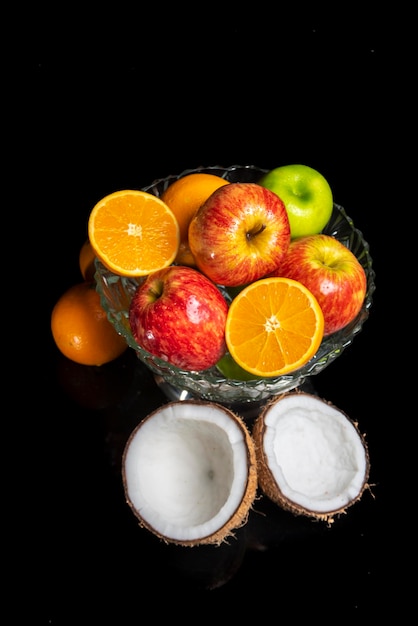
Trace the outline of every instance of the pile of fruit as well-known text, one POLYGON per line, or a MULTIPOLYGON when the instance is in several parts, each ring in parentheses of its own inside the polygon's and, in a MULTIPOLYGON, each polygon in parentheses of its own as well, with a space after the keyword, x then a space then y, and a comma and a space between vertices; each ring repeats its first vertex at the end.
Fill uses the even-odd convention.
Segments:
MULTIPOLYGON (((123 309, 133 338, 143 350, 187 372, 201 372, 214 367, 228 380, 269 380, 301 369, 317 353, 323 339, 343 329, 357 318, 367 296, 367 277, 361 262, 345 244, 323 230, 330 225, 334 206, 330 185, 319 172, 305 165, 285 165, 260 175, 258 182, 231 182, 210 172, 187 173, 169 182, 160 195, 143 190, 121 190, 105 196, 93 208, 88 219, 88 238, 80 252, 79 261, 83 282, 66 291, 53 308, 51 324, 56 345, 70 360, 89 365, 101 365, 118 357, 129 345, 108 319, 95 288, 95 258, 111 273, 111 279, 133 278, 133 291, 123 309)), ((213 402, 195 401, 169 402, 145 417, 131 433, 123 453, 122 474, 126 500, 142 526, 166 541, 186 546, 221 543, 246 521, 259 487, 264 494, 288 512, 330 522, 360 499, 368 486, 370 463, 366 440, 348 416, 325 400, 292 389, 263 406, 250 431, 242 418, 229 409, 213 402)))
MULTIPOLYGON (((322 232, 333 212, 333 196, 329 183, 316 169, 300 164, 278 167, 261 176, 257 183, 230 182, 212 173, 190 173, 170 183, 161 197, 140 190, 121 190, 104 197, 95 205, 89 217, 87 250, 92 259, 96 256, 106 268, 117 275, 138 278, 138 286, 129 307, 129 322, 133 337, 144 350, 184 370, 201 371, 216 366, 223 372, 232 370, 241 378, 274 377, 293 372, 309 361, 316 353, 324 337, 342 329, 357 316, 366 297, 367 279, 361 263, 347 247, 334 237, 322 232)), ((77 354, 67 352, 67 356, 77 361, 77 354)), ((108 361, 116 354, 109 351, 108 361)))

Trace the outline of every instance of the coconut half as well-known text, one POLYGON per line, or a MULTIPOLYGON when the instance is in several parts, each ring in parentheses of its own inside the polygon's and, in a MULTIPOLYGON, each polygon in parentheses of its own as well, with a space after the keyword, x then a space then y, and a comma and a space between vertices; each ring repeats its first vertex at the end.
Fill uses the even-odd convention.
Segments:
POLYGON ((346 509, 360 499, 368 484, 370 465, 368 448, 364 437, 359 431, 357 426, 346 414, 330 403, 313 395, 297 391, 281 395, 265 407, 254 423, 252 433, 256 448, 258 479, 260 488, 273 502, 295 514, 304 515, 331 522, 336 514, 344 513, 346 509))
POLYGON ((237 528, 245 523, 257 490, 256 456, 254 442, 246 426, 240 417, 221 405, 192 400, 167 403, 150 414, 140 422, 131 434, 124 449, 122 463, 122 475, 126 499, 141 525, 165 541, 186 546, 193 546, 201 544, 220 544, 237 528))

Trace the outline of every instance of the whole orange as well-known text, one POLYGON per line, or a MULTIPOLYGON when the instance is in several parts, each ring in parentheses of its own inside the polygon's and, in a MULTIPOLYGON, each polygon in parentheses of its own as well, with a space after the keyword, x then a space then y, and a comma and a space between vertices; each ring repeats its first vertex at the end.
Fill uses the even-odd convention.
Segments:
POLYGON ((178 222, 180 230, 180 244, 177 256, 175 260, 176 264, 194 265, 194 258, 190 250, 188 243, 188 229, 190 221, 198 209, 216 189, 230 183, 226 179, 214 174, 202 172, 194 172, 173 181, 161 195, 161 199, 168 205, 174 214, 178 222))
POLYGON ((83 244, 80 249, 79 254, 79 266, 82 276, 84 280, 93 280, 95 272, 95 267, 94 263, 95 259, 95 253, 93 249, 89 240, 87 239, 83 244))
POLYGON ((100 298, 93 281, 83 281, 72 286, 62 294, 54 306, 51 315, 51 329, 54 340, 59 350, 68 358, 75 362, 85 365, 94 365, 99 366, 111 361, 121 355, 128 346, 123 337, 119 335, 108 319, 106 313, 101 305, 100 298))

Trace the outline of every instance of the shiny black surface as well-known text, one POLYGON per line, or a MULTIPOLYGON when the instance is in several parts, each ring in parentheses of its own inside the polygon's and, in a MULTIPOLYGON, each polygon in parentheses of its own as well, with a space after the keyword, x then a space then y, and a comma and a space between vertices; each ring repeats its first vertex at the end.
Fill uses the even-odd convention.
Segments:
POLYGON ((325 12, 312 12, 277 29, 266 7, 263 16, 250 13, 174 28, 172 19, 154 18, 155 31, 144 33, 144 21, 125 16, 76 27, 71 38, 59 36, 60 29, 38 31, 19 74, 25 96, 21 118, 24 203, 26 208, 24 285, 13 361, 19 374, 19 421, 13 447, 24 451, 24 480, 18 480, 19 573, 12 581, 30 602, 16 605, 14 615, 28 613, 33 624, 141 623, 146 619, 239 619, 252 614, 264 619, 285 614, 334 622, 342 617, 371 616, 391 607, 401 615, 409 601, 401 555, 402 536, 409 536, 411 523, 397 509, 398 455, 404 439, 380 396, 398 387, 397 360, 386 355, 395 340, 387 324, 395 308, 389 279, 388 234, 381 223, 390 183, 387 166, 396 151, 391 98, 400 85, 393 53, 386 36, 389 21, 335 17, 332 28, 325 12), (79 280, 78 253, 85 238, 89 211, 103 195, 122 188, 139 188, 158 178, 199 165, 251 163, 267 168, 300 161, 318 169, 329 179, 336 201, 344 207, 368 242, 376 273, 376 290, 370 316, 351 346, 326 370, 312 379, 315 392, 345 411, 367 436, 371 460, 370 491, 330 527, 281 511, 260 494, 246 524, 226 546, 188 549, 164 545, 139 526, 124 501, 120 472, 121 453, 128 434, 140 418, 167 399, 131 351, 103 368, 82 367, 63 358, 53 344, 49 325, 52 306, 65 289, 79 280))

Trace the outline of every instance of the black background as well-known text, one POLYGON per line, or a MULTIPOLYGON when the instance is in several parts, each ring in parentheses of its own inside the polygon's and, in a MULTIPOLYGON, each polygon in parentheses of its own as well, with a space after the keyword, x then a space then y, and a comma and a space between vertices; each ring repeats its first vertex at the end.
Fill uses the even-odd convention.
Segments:
POLYGON ((404 83, 407 55, 401 35, 411 17, 401 12, 384 14, 381 7, 284 9, 281 7, 204 4, 204 8, 104 9, 94 15, 62 9, 56 13, 38 7, 26 16, 18 37, 22 47, 9 94, 12 146, 7 163, 18 176, 9 217, 23 234, 16 249, 21 279, 14 287, 25 291, 12 360, 18 381, 19 421, 14 443, 13 468, 23 458, 23 478, 18 480, 16 525, 19 529, 11 582, 28 601, 14 604, 14 617, 27 612, 30 624, 140 623, 145 619, 239 619, 250 614, 261 619, 283 615, 330 620, 346 616, 373 616, 378 608, 395 609, 400 616, 410 600, 402 562, 402 538, 409 535, 409 525, 397 508, 395 455, 403 444, 401 429, 394 428, 389 404, 380 398, 391 389, 398 367, 393 360, 393 285, 390 281, 395 234, 386 216, 396 210, 396 171, 406 126, 400 103, 409 101, 404 83), (268 169, 295 161, 317 168, 329 180, 335 196, 370 244, 377 286, 369 319, 356 339, 338 359, 312 381, 318 393, 348 413, 366 435, 371 458, 370 491, 330 528, 283 512, 260 498, 247 524, 227 546, 189 549, 166 546, 139 527, 124 501, 120 475, 120 454, 128 433, 140 417, 165 400, 132 352, 99 370, 70 363, 59 354, 50 335, 50 314, 56 299, 72 284, 79 281, 78 252, 86 237, 88 213, 100 198, 117 189, 142 187, 157 178, 201 165, 255 164, 268 169))

